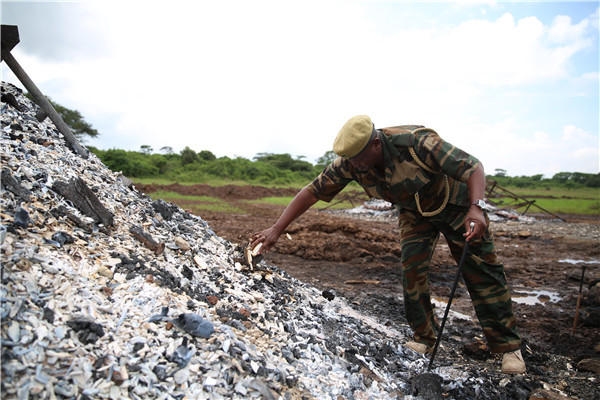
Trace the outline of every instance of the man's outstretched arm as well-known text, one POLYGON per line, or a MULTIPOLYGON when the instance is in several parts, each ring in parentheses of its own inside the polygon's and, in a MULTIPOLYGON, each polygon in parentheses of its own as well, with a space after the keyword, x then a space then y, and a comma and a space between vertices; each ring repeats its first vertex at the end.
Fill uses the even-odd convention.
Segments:
POLYGON ((312 193, 305 188, 303 188, 293 199, 281 215, 274 225, 267 229, 253 234, 251 238, 250 248, 254 249, 260 242, 262 245, 258 252, 258 254, 266 253, 277 241, 287 226, 317 202, 318 200, 312 193))

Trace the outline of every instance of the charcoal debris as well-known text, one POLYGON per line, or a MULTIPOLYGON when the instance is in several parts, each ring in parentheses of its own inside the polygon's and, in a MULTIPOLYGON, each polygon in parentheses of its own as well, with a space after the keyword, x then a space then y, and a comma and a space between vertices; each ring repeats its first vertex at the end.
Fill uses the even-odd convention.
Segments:
POLYGON ((31 191, 26 188, 21 186, 13 176, 10 170, 6 168, 3 168, 1 174, 0 182, 5 189, 11 192, 20 199, 25 202, 29 202, 31 195, 31 191))
POLYGON ((153 251, 155 255, 160 255, 164 251, 165 245, 164 243, 158 243, 147 233, 143 229, 143 228, 137 225, 132 225, 129 230, 130 233, 141 242, 149 249, 153 251))
POLYGON ((77 334, 80 341, 85 344, 94 343, 105 334, 101 324, 94 322, 91 318, 83 316, 76 316, 67 322, 67 325, 73 329, 77 334))
POLYGON ((76 177, 67 182, 61 181, 57 181, 53 184, 52 189, 63 196, 74 204, 76 208, 89 217, 96 223, 100 223, 106 226, 113 226, 113 214, 108 210, 102 204, 94 193, 81 178, 76 177))
POLYGON ((439 375, 431 373, 426 373, 415 376, 412 382, 412 388, 413 392, 412 394, 424 399, 433 400, 443 400, 443 396, 442 387, 443 379, 439 375))
POLYGON ((65 218, 67 219, 87 233, 92 233, 92 228, 89 224, 85 222, 79 217, 70 211, 67 207, 63 205, 59 205, 59 206, 48 211, 58 219, 65 218))
POLYGON ((14 221, 15 225, 20 226, 18 227, 26 228, 30 225, 32 221, 27 210, 19 206, 14 215, 14 221))
POLYGON ((16 109, 16 110, 21 111, 21 106, 18 102, 15 97, 12 93, 5 93, 3 92, 1 96, 1 101, 10 105, 16 109))
POLYGON ((52 235, 52 240, 58 243, 62 246, 66 244, 70 244, 74 243, 74 239, 71 235, 67 233, 62 231, 58 231, 52 235))
POLYGON ((214 332, 214 326, 211 322, 204 319, 199 315, 191 313, 183 313, 173 320, 173 324, 191 335, 203 338, 209 338, 214 332))

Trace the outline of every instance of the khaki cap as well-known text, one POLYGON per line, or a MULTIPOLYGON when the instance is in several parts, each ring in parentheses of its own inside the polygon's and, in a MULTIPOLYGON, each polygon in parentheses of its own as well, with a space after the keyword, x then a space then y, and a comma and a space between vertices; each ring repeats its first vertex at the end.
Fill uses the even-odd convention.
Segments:
POLYGON ((370 141, 374 128, 371 119, 365 115, 359 115, 349 119, 341 129, 334 141, 333 146, 333 151, 339 156, 343 158, 351 158, 357 156, 367 145, 370 141))

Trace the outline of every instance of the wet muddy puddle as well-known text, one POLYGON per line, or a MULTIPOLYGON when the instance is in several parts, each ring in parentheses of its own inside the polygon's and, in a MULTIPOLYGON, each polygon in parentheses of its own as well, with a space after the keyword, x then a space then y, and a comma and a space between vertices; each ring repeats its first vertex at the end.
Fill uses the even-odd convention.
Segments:
POLYGON ((546 290, 534 290, 521 288, 517 288, 511 295, 512 301, 520 304, 533 305, 540 304, 544 304, 550 302, 555 303, 559 302, 562 298, 557 292, 553 292, 546 290))

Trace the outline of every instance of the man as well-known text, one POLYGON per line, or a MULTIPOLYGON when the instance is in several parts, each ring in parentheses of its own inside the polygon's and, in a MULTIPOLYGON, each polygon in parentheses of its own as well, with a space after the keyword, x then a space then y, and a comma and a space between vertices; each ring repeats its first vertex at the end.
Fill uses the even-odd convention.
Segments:
POLYGON ((376 129, 368 116, 354 116, 342 127, 333 144, 333 150, 339 157, 323 170, 319 176, 298 193, 272 227, 252 235, 251 248, 262 242, 259 252, 267 252, 276 242, 287 226, 319 200, 330 201, 351 181, 359 183, 370 196, 391 202, 398 208, 402 250, 403 287, 406 316, 414 333, 414 340, 405 345, 420 353, 430 353, 436 340, 434 314, 430 299, 428 276, 429 264, 441 231, 445 237, 454 258, 458 262, 465 244, 469 240, 469 255, 465 260, 462 273, 491 352, 503 353, 502 372, 509 374, 525 373, 526 368, 519 348, 521 341, 517 328, 503 266, 498 262, 484 209, 485 173, 479 160, 441 139, 435 131, 421 126, 410 125, 376 129), (474 229, 467 228, 472 221, 474 229))

